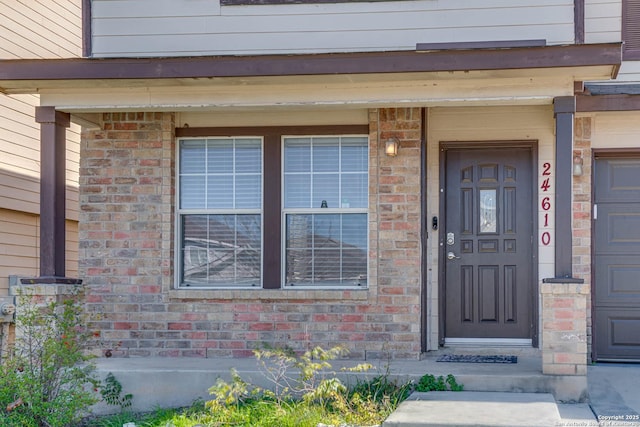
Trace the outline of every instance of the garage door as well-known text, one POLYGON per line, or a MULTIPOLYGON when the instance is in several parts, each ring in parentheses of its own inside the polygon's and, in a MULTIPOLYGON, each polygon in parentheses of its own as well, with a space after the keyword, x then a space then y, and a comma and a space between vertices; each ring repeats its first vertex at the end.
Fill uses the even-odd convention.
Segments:
POLYGON ((600 361, 633 360, 640 361, 640 155, 634 155, 614 157, 596 157, 594 176, 595 181, 594 196, 594 217, 595 231, 594 254, 594 297, 593 317, 594 359, 600 361))

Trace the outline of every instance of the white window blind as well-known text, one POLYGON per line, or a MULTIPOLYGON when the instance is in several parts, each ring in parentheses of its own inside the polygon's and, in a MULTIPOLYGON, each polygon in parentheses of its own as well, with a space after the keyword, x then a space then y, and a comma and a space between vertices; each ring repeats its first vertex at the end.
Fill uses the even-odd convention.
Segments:
POLYGON ((262 235, 262 140, 257 138, 214 138, 181 140, 179 144, 179 205, 181 250, 182 286, 220 286, 224 287, 257 286, 261 285, 262 235))
POLYGON ((305 138, 284 138, 284 197, 285 237, 285 286, 367 286, 368 188, 368 139, 364 137, 305 137, 305 138))

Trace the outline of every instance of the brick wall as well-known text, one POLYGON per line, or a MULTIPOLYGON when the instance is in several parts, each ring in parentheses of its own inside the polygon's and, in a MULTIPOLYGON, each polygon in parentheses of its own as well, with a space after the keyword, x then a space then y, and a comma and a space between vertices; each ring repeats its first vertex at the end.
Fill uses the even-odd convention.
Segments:
POLYGON ((542 314, 543 324, 542 353, 543 359, 542 370, 544 374, 557 375, 586 375, 587 363, 586 319, 587 314, 586 307, 589 293, 589 285, 570 283, 543 283, 540 290, 542 297, 542 314))
MULTIPOLYGON (((86 308, 90 326, 100 338, 96 351, 112 350, 114 354, 152 354, 144 349, 145 343, 154 343, 165 338, 171 318, 165 319, 161 325, 156 321, 159 314, 167 314, 169 306, 163 291, 170 284, 173 183, 172 169, 174 152, 173 115, 160 113, 105 113, 103 130, 83 132, 81 148, 80 181, 79 272, 86 286, 86 308)), ((180 344, 172 341, 166 343, 169 347, 180 344)))
POLYGON ((80 175, 80 276, 86 283, 86 308, 90 327, 98 338, 94 344, 95 354, 119 356, 250 357, 251 350, 265 343, 290 346, 300 351, 316 345, 328 347, 339 344, 348 348, 354 358, 418 358, 421 349, 420 314, 421 258, 420 235, 420 108, 370 110, 370 238, 369 289, 364 291, 244 290, 173 290, 174 186, 175 142, 173 136, 174 116, 167 113, 108 113, 104 115, 104 129, 83 133, 80 175), (401 146, 399 155, 393 158, 384 156, 384 141, 391 136, 398 138, 401 146))

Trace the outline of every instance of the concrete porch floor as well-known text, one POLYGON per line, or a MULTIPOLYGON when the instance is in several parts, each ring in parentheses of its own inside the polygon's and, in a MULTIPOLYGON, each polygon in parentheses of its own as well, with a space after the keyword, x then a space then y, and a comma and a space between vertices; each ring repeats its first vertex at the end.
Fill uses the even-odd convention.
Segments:
MULTIPOLYGON (((375 367, 366 374, 373 376, 388 372, 392 378, 416 381, 425 374, 439 376, 454 375, 458 383, 463 384, 465 391, 480 391, 522 393, 551 393, 558 402, 583 402, 587 400, 587 377, 542 375, 540 352, 534 349, 523 350, 515 348, 498 351, 470 349, 463 351, 468 354, 511 354, 519 356, 517 364, 468 363, 436 362, 437 357, 450 351, 445 350, 428 353, 420 360, 335 360, 331 362, 333 369, 338 373, 342 367, 350 367, 367 362, 375 367)), ((269 386, 254 358, 238 359, 222 358, 218 359, 154 358, 100 358, 95 361, 102 379, 111 371, 123 386, 123 393, 133 393, 133 410, 148 410, 158 406, 173 407, 187 406, 197 399, 209 399, 208 390, 219 378, 230 379, 230 369, 235 368, 246 381, 264 387, 269 386)), ((107 413, 115 409, 99 405, 94 408, 97 414, 107 413)), ((340 377, 365 374, 349 374, 339 373, 340 377)), ((347 381, 355 381, 355 377, 343 379, 347 381)))

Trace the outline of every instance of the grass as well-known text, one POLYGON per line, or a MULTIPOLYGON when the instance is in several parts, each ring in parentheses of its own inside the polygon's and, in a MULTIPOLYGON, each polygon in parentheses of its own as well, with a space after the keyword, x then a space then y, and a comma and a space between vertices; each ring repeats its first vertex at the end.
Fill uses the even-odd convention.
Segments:
POLYGON ((129 422, 135 422, 136 427, 218 427, 225 426, 248 427, 315 427, 320 423, 340 425, 344 423, 341 416, 321 405, 310 405, 300 401, 293 401, 281 406, 272 401, 260 400, 251 400, 229 410, 217 411, 206 409, 203 402, 198 402, 189 408, 177 409, 159 409, 150 413, 140 414, 126 413, 102 417, 96 417, 85 420, 81 427, 120 427, 129 422))
POLYGON ((219 427, 223 426, 246 427, 315 427, 319 424, 336 425, 368 426, 379 425, 411 393, 412 383, 397 384, 386 376, 382 375, 356 384, 326 399, 307 400, 303 399, 276 399, 268 394, 239 400, 230 405, 207 404, 201 401, 194 403, 190 408, 174 409, 158 409, 150 413, 138 414, 127 412, 115 415, 91 418, 84 421, 81 427, 120 427, 130 422, 135 422, 136 427, 219 427))
POLYGON ((233 405, 213 407, 201 401, 194 403, 190 408, 174 409, 158 409, 150 413, 138 414, 127 412, 115 415, 91 418, 84 421, 81 427, 121 427, 129 422, 135 422, 136 427, 217 427, 227 426, 242 427, 317 427, 320 423, 338 426, 371 426, 381 424, 413 390, 422 391, 445 390, 458 391, 463 389, 450 374, 445 378, 426 374, 417 383, 409 382, 399 384, 389 379, 388 375, 384 374, 357 383, 344 392, 337 400, 325 401, 286 400, 278 401, 266 396, 246 399, 233 405))

